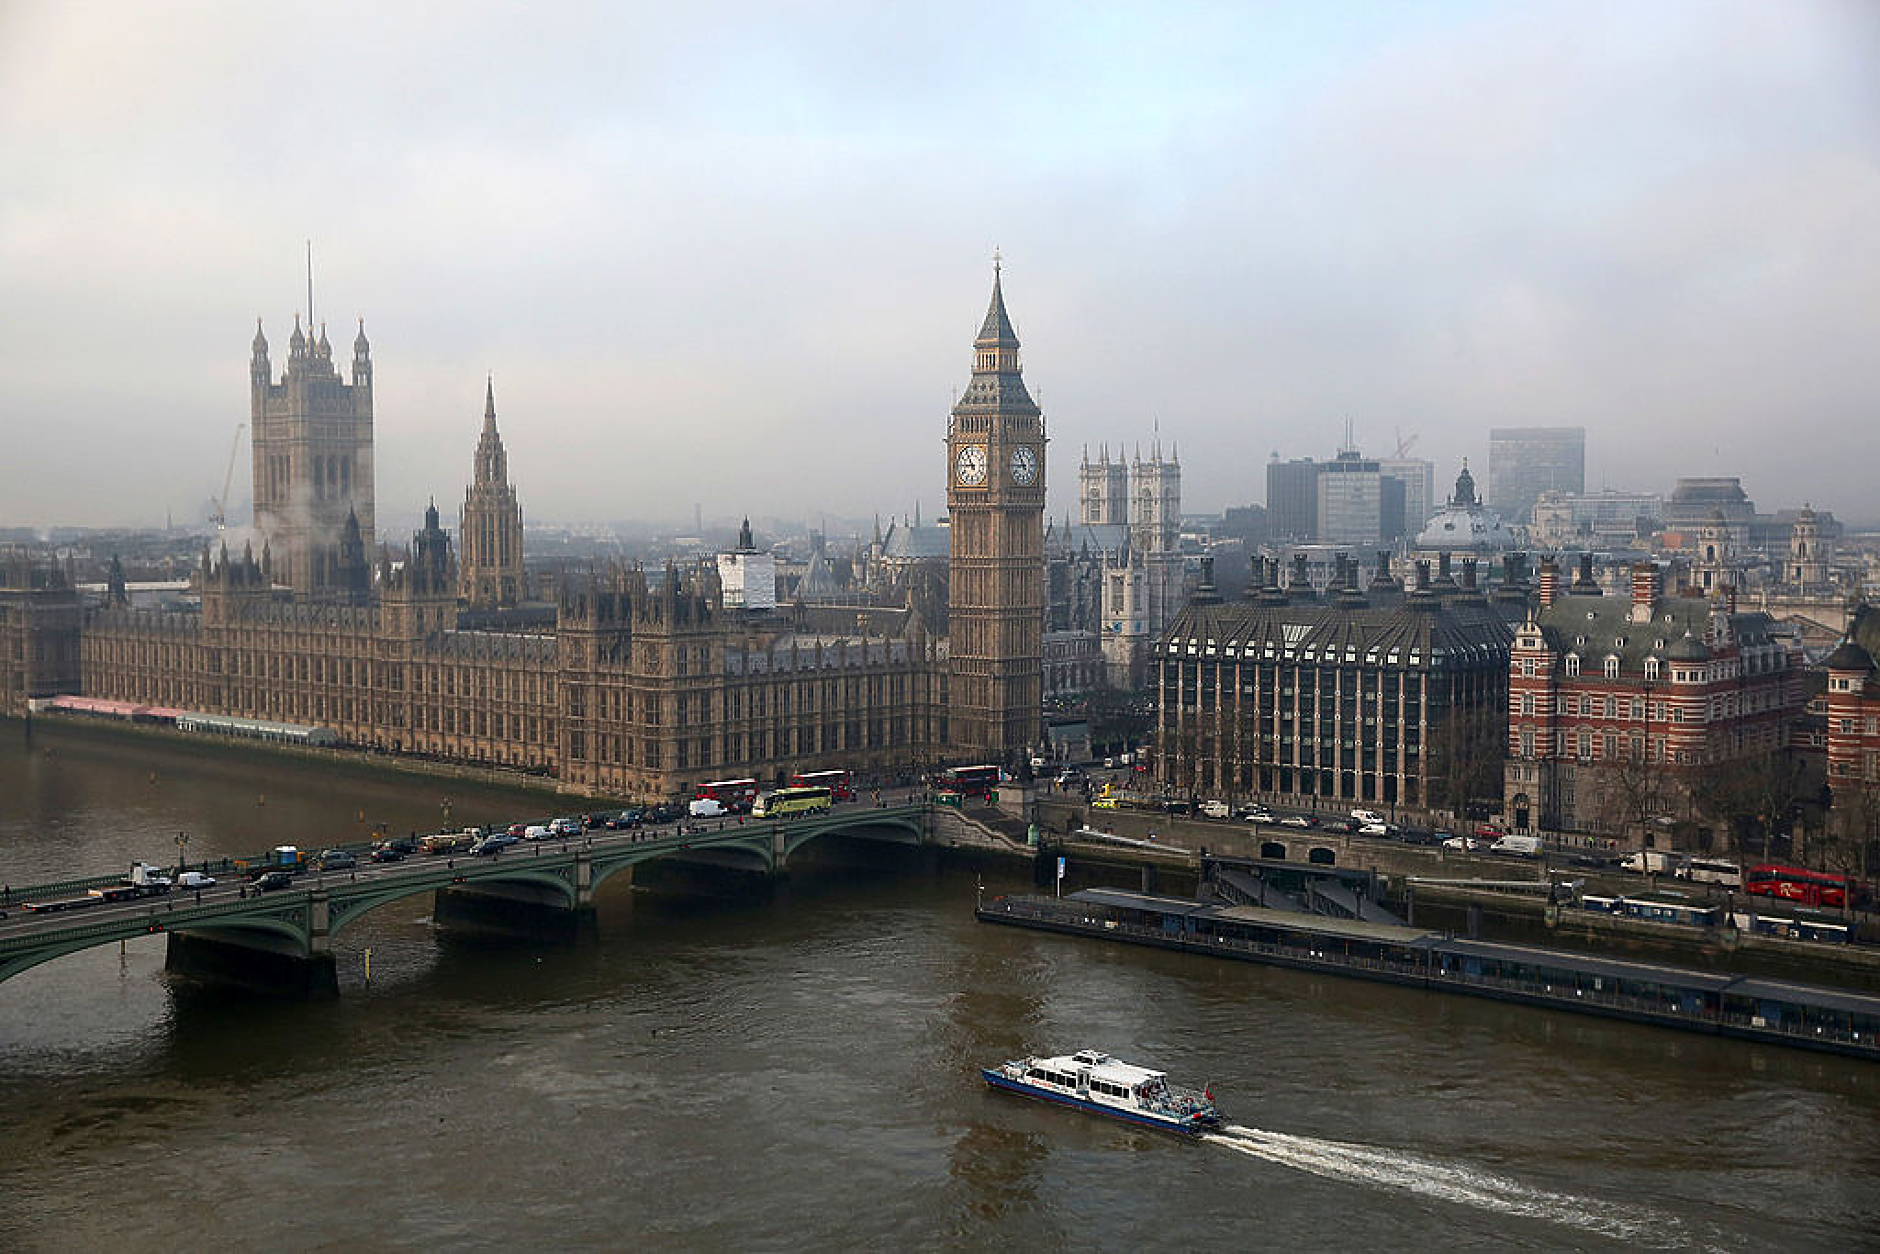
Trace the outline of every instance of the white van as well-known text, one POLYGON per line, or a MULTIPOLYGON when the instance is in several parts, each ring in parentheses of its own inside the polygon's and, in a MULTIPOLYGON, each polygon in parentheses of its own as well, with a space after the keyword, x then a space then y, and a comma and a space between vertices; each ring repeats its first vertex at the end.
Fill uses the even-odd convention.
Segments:
POLYGON ((1673 851, 1641 850, 1627 854, 1620 862, 1621 869, 1637 873, 1648 873, 1682 875, 1689 858, 1684 855, 1673 851))
POLYGON ((1206 800, 1201 803, 1200 812, 1202 816, 1212 819, 1226 819, 1230 817, 1232 811, 1226 802, 1219 800, 1206 800))
POLYGON ((1503 835, 1488 848, 1491 853, 1533 858, 1541 855, 1542 843, 1539 837, 1522 835, 1503 835))
POLYGON ((1370 809, 1354 809, 1349 812, 1349 817, 1357 821, 1361 824, 1384 824, 1387 820, 1380 814, 1370 809))
POLYGON ((689 816, 695 818, 710 818, 723 817, 731 812, 718 800, 713 798, 699 798, 691 801, 688 808, 689 816))

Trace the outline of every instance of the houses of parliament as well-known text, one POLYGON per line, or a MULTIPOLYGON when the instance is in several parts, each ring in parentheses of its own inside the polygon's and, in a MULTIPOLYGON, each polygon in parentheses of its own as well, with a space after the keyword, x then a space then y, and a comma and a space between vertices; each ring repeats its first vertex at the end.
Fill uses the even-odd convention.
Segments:
POLYGON ((133 608, 115 580, 102 604, 86 605, 63 571, 19 560, 0 562, 0 713, 22 714, 34 700, 63 694, 328 728, 348 747, 554 775, 566 789, 600 795, 667 796, 705 779, 751 776, 765 782, 793 771, 838 766, 866 771, 964 761, 1010 761, 1040 739, 1044 565, 1045 420, 1022 382, 1018 344, 995 268, 992 299, 974 347, 972 379, 950 414, 945 450, 952 542, 948 558, 949 624, 925 622, 915 605, 795 605, 774 609, 728 604, 715 568, 620 568, 560 582, 553 616, 521 613, 522 525, 490 386, 454 549, 434 503, 399 563, 375 542, 373 360, 362 323, 346 378, 335 365, 324 329, 295 327, 278 377, 261 326, 252 342, 250 378, 256 549, 204 551, 187 609, 133 608))

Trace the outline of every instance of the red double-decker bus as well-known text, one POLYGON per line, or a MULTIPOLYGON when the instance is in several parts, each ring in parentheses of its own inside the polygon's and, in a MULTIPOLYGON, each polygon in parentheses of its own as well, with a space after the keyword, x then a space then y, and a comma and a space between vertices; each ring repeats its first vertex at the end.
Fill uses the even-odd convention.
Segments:
POLYGON ((1858 894, 1859 886, 1846 876, 1775 864, 1751 866, 1745 877, 1744 889, 1749 894, 1773 897, 1809 906, 1844 907, 1858 894))
POLYGON ((792 775, 790 784, 791 788, 828 788, 834 801, 853 800, 854 792, 850 773, 847 769, 798 772, 792 775))
POLYGON ((996 765, 977 765, 948 768, 941 773, 936 786, 936 790, 956 792, 967 796, 988 794, 998 787, 1001 777, 1001 769, 996 765))
POLYGON ((730 779, 703 783, 697 786, 696 799, 710 799, 718 801, 728 809, 746 809, 754 802, 758 791, 758 785, 756 779, 730 779))

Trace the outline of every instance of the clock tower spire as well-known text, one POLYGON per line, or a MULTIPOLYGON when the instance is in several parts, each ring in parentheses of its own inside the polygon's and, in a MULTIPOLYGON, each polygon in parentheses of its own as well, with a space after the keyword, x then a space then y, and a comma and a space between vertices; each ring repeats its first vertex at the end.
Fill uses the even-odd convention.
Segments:
POLYGON ((1043 511, 1045 498, 1044 427, 1041 411, 1026 390, 1020 368, 1019 343, 1002 296, 1002 261, 995 257, 994 285, 988 310, 974 345, 974 366, 970 383, 953 408, 948 436, 950 709, 949 740, 958 752, 970 752, 1003 764, 1039 740, 1042 700, 1042 635, 1044 615, 1043 511))

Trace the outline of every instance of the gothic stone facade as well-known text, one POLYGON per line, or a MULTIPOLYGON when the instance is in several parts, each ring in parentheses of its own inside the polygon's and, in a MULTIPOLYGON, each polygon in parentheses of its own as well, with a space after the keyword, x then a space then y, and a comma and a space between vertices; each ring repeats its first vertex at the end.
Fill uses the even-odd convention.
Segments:
POLYGON ((270 572, 275 581, 308 598, 332 594, 348 582, 342 570, 342 540, 347 537, 349 516, 354 519, 365 553, 374 547, 374 471, 372 361, 362 322, 355 341, 350 384, 336 371, 325 332, 303 334, 296 318, 286 369, 278 382, 272 382, 268 343, 258 322, 251 355, 251 443, 253 454, 254 523, 273 559, 270 572))
POLYGON ((1044 602, 1043 512, 1045 493, 1045 432, 1041 411, 1028 394, 1020 371, 1019 343, 1004 304, 997 270, 991 303, 977 340, 972 380, 954 408, 947 440, 950 525, 948 633, 951 647, 953 728, 961 752, 1003 763, 1041 739, 1044 602))
POLYGON ((642 572, 617 570, 587 586, 564 590, 554 631, 458 630, 455 569, 433 512, 405 567, 382 570, 378 602, 367 606, 318 605, 278 595, 251 554, 206 561, 199 614, 106 607, 88 612, 83 631, 83 693, 142 703, 332 727, 347 745, 553 774, 570 790, 617 796, 670 796, 708 778, 751 775, 769 783, 792 770, 839 766, 862 770, 935 763, 947 736, 945 645, 915 630, 900 636, 845 632, 811 622, 751 621, 724 612, 708 575, 683 581, 675 570, 651 587, 642 572))

